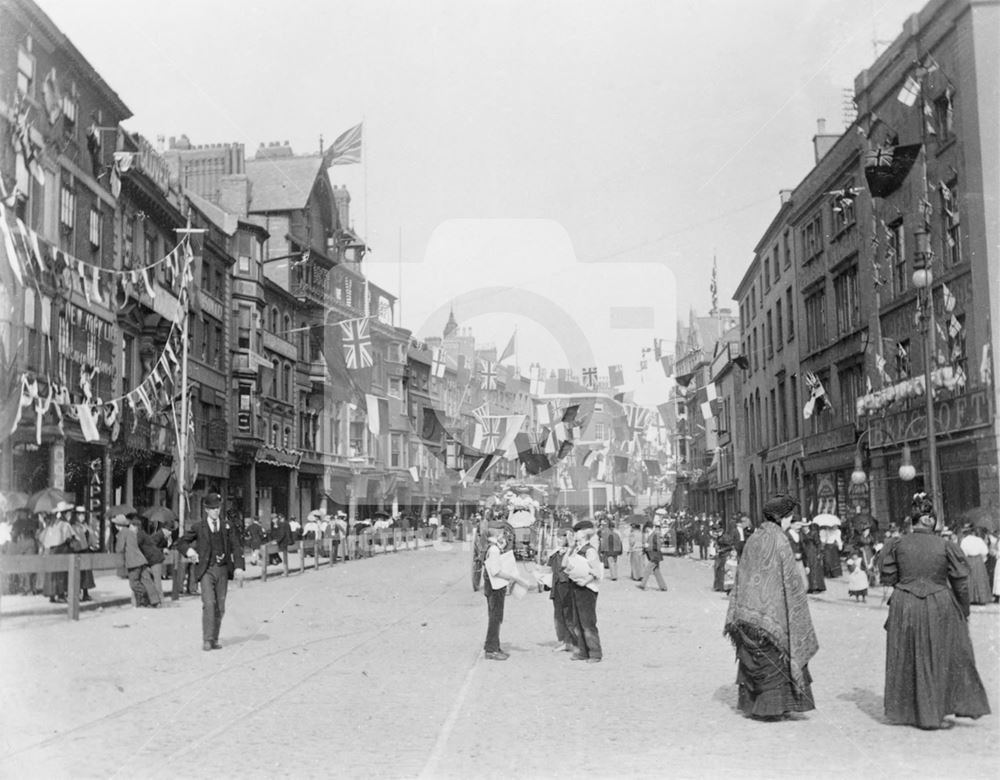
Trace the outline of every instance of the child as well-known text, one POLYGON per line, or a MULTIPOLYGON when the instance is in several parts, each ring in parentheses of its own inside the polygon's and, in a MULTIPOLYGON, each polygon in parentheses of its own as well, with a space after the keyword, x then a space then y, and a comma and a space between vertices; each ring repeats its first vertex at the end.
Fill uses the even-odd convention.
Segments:
POLYGON ((868 590, 868 577, 862 560, 857 551, 853 551, 847 562, 848 574, 848 593, 857 601, 860 599, 861 603, 866 603, 866 598, 868 590))
POLYGON ((508 584, 517 583, 528 589, 529 584, 512 572, 502 570, 501 554, 507 543, 503 525, 498 523, 490 523, 487 532, 488 549, 484 561, 483 590, 487 601, 488 613, 488 628, 484 648, 486 660, 504 661, 510 656, 501 650, 499 637, 500 626, 503 620, 504 604, 508 584))
POLYGON ((572 529, 566 529, 558 538, 559 546, 553 551, 547 561, 552 573, 550 597, 553 601, 554 619, 557 642, 555 650, 573 652, 577 650, 577 642, 574 634, 575 626, 572 603, 572 590, 571 581, 563 566, 564 559, 573 543, 574 535, 572 529))
POLYGON ((738 564, 738 557, 734 548, 729 553, 724 565, 723 590, 727 596, 735 585, 738 564))

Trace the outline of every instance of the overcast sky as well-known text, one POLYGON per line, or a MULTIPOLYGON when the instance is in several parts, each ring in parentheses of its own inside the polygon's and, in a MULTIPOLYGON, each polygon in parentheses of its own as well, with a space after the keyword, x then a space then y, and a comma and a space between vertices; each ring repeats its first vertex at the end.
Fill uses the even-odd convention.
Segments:
POLYGON ((906 17, 922 8, 921 0, 634 0, 622 2, 520 0, 399 2, 294 0, 273 3, 184 0, 158 4, 131 0, 37 0, 135 114, 125 125, 151 139, 187 134, 194 144, 240 141, 251 158, 260 142, 289 141, 296 153, 306 153, 364 119, 366 165, 332 167, 332 181, 351 187, 353 223, 372 245, 369 274, 393 294, 402 288, 402 324, 423 335, 439 331, 453 299, 459 320, 502 349, 515 325, 520 333, 518 362, 570 363, 638 367, 640 348, 656 336, 673 340, 676 317, 709 310, 712 259, 718 256, 720 304, 727 306, 761 234, 778 208, 778 189, 794 187, 813 165, 811 140, 820 116, 834 133, 843 129, 842 92, 873 59, 873 41, 896 38, 906 17), (579 325, 579 332, 560 324, 539 312, 549 304, 579 325), (611 333, 611 319, 629 306, 630 328, 611 333))

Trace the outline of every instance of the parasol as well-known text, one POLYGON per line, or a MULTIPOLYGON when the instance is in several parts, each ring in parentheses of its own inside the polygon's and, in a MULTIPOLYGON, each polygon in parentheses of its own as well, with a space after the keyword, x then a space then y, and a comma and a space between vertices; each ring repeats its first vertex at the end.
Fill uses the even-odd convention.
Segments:
POLYGON ((50 487, 37 492, 30 497, 25 505, 29 512, 33 513, 49 513, 54 512, 57 505, 63 502, 72 502, 72 497, 64 491, 50 487))
POLYGON ((135 508, 130 504, 120 504, 112 506, 108 509, 107 513, 109 517, 115 517, 119 515, 125 515, 125 516, 136 513, 135 508))
POLYGON ((146 518, 151 522, 165 525, 174 522, 177 518, 173 510, 163 506, 148 507, 142 512, 142 516, 146 518))
POLYGON ((814 517, 811 522, 820 527, 838 527, 842 524, 840 518, 831 514, 819 514, 814 517))
POLYGON ((29 498, 27 494, 21 492, 11 491, 12 492, 0 493, 0 511, 16 511, 14 510, 25 508, 28 502, 29 498))
POLYGON ((960 524, 971 524, 972 526, 981 528, 994 533, 1000 531, 1000 510, 983 507, 977 507, 964 511, 960 516, 960 524))

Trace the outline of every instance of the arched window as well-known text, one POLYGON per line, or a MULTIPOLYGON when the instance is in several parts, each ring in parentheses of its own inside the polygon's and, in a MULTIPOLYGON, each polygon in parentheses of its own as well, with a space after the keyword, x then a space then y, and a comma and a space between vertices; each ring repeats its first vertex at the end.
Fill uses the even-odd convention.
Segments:
POLYGON ((284 376, 283 399, 287 401, 292 400, 292 388, 293 374, 291 366, 289 363, 284 363, 284 376))
POLYGON ((291 320, 290 315, 286 314, 283 319, 283 327, 282 336, 287 339, 291 330, 291 320))
POLYGON ((278 334, 278 319, 279 315, 277 307, 273 307, 271 311, 270 327, 270 331, 274 334, 278 334))
POLYGON ((291 429, 288 425, 284 428, 283 445, 285 448, 289 447, 291 438, 291 429))
POLYGON ((278 442, 279 432, 279 427, 277 423, 273 423, 271 427, 271 442, 272 446, 277 446, 278 442))
POLYGON ((273 375, 269 395, 275 398, 278 398, 278 390, 280 379, 279 372, 280 370, 279 361, 275 359, 272 362, 273 375))
POLYGON ((311 362, 311 356, 309 348, 309 332, 305 321, 303 320, 300 324, 299 339, 299 359, 305 362, 311 362))

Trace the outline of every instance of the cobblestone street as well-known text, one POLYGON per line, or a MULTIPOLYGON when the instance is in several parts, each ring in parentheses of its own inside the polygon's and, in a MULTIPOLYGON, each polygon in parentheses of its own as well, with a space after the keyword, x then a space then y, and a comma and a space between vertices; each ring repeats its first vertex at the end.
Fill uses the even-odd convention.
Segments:
MULTIPOLYGON (((0 637, 3 662, 0 773, 4 777, 208 777, 212 776, 497 777, 579 776, 585 763, 590 776, 716 776, 738 770, 741 777, 886 775, 996 777, 997 715, 933 733, 886 725, 881 718, 885 613, 877 590, 866 606, 847 601, 845 583, 833 582, 824 597, 811 600, 821 650, 811 665, 818 709, 799 720, 768 724, 749 721, 735 711, 734 654, 721 633, 726 600, 710 590, 709 564, 670 558, 665 565, 670 591, 638 591, 628 579, 605 583, 597 607, 606 660, 594 665, 574 663, 554 649, 551 606, 546 594, 508 600, 501 638, 512 657, 505 663, 486 662, 480 653, 486 622, 484 598, 469 587, 469 553, 457 545, 448 549, 392 554, 231 590, 218 653, 201 651, 199 599, 187 598, 157 611, 120 607, 85 613, 77 624, 49 616, 5 621, 0 637)), ((974 606, 970 626, 978 662, 994 711, 998 705, 998 610, 974 606)))

